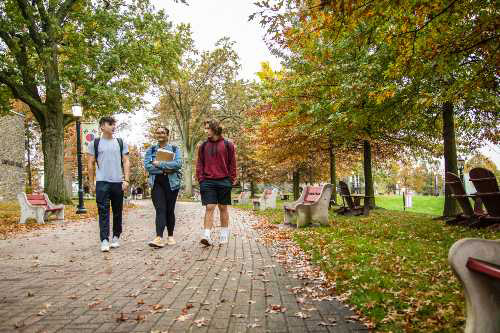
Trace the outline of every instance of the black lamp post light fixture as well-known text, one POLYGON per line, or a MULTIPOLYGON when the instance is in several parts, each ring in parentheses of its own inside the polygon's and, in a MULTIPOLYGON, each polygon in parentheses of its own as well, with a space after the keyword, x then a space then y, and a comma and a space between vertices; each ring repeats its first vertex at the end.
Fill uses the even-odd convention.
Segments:
POLYGON ((78 104, 74 104, 72 107, 72 113, 76 120, 77 149, 77 159, 78 181, 78 203, 76 213, 79 214, 83 214, 87 212, 84 206, 83 194, 82 177, 82 162, 81 139, 81 135, 80 131, 81 125, 80 120, 82 116, 83 111, 82 106, 78 104))

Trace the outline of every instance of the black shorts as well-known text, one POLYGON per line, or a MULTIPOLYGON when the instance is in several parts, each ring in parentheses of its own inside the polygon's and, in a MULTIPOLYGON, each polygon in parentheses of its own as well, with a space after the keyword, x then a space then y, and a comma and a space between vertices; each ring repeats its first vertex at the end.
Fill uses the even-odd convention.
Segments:
POLYGON ((200 190, 202 205, 212 204, 231 205, 231 192, 232 188, 231 179, 227 178, 215 180, 213 179, 207 179, 201 182, 200 186, 200 190))

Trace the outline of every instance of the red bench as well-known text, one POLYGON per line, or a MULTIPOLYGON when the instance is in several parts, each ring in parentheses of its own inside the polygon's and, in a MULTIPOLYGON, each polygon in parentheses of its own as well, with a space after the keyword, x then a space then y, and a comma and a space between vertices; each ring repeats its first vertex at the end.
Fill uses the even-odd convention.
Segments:
POLYGON ((262 195, 259 199, 255 199, 252 201, 254 210, 264 210, 270 208, 276 208, 276 204, 277 190, 265 189, 262 195))
POLYGON ((500 280, 500 266, 484 261, 470 257, 469 256, 466 266, 469 270, 477 272, 498 280, 500 280))
POLYGON ((448 259, 453 271, 463 285, 466 302, 466 313, 467 317, 465 331, 467 333, 495 333, 500 332, 500 240, 493 240, 474 238, 467 238, 456 241, 449 250, 448 259))
POLYGON ((64 220, 64 205, 59 205, 53 204, 45 193, 26 194, 22 192, 18 194, 18 199, 21 209, 21 215, 19 223, 24 224, 27 219, 32 218, 36 219, 38 224, 43 224, 48 218, 50 214, 56 214, 58 218, 64 220))
POLYGON ((318 221, 323 225, 328 225, 328 209, 332 191, 332 184, 327 184, 323 186, 306 186, 298 200, 294 202, 283 206, 285 213, 284 222, 291 225, 296 218, 298 227, 304 226, 311 223, 313 221, 318 221))

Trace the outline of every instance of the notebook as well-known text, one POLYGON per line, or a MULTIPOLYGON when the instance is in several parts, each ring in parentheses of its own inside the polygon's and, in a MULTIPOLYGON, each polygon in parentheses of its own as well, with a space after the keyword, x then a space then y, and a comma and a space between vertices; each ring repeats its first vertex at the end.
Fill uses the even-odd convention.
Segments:
POLYGON ((156 159, 158 161, 172 161, 175 157, 175 155, 172 151, 160 148, 160 149, 157 150, 156 159))

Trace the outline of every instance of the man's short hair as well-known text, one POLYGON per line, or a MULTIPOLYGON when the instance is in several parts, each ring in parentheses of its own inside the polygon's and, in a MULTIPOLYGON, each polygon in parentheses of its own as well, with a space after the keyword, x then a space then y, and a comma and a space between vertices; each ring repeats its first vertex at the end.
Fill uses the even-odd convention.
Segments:
POLYGON ((110 125, 112 125, 116 123, 116 121, 113 117, 109 116, 105 116, 105 117, 100 118, 99 123, 99 127, 100 127, 106 123, 110 125))
POLYGON ((215 135, 220 136, 222 133, 222 128, 219 122, 215 120, 206 120, 204 124, 210 128, 213 132, 215 135))

